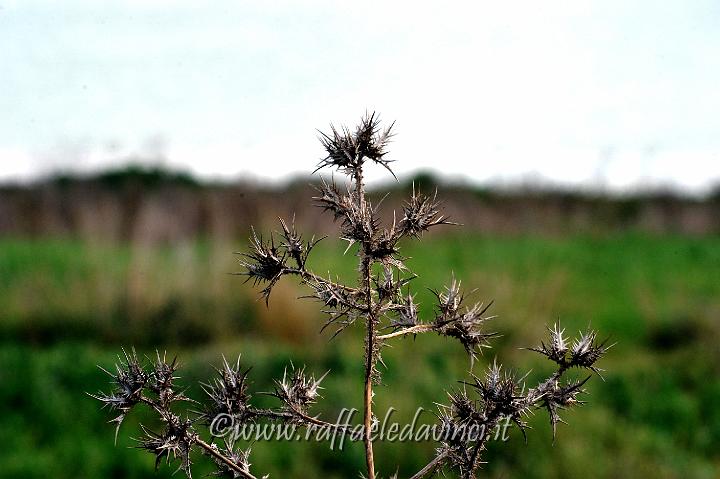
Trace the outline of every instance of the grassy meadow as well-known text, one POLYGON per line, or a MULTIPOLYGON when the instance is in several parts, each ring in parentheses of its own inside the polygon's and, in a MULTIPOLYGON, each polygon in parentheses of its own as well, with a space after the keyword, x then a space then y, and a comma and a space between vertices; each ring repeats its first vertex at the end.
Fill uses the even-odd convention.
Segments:
MULTIPOLYGON (((120 348, 133 346, 146 355, 159 348, 182 359, 182 381, 197 398, 201 397, 198 381, 207 379, 223 354, 250 366, 254 392, 269 391, 291 360, 319 375, 329 370, 322 401, 314 412, 333 422, 342 407, 362 408, 362 328, 358 324, 331 341, 332 330, 318 333, 325 319, 316 302, 295 299, 305 293, 297 283, 284 279, 271 296, 269 309, 257 297, 258 291, 230 272, 241 270, 233 253, 244 245, 198 241, 161 247, 117 246, 60 239, 0 240, 0 407, 0 478, 111 478, 170 477, 176 468, 162 464, 155 476, 152 456, 133 449, 142 412, 124 423, 115 446, 109 413, 85 393, 108 389, 108 377, 95 366, 111 367, 120 348)), ((503 335, 473 368, 479 374, 493 358, 524 373, 530 385, 550 372, 553 366, 521 347, 534 346, 544 336, 546 327, 559 319, 571 334, 590 325, 617 343, 602 362, 604 381, 594 376, 588 384, 587 406, 566 412, 555 442, 544 411, 531 416, 527 444, 515 429, 507 443, 491 442, 483 471, 484 477, 715 478, 720 468, 720 239, 712 236, 651 236, 631 233, 572 237, 496 236, 457 233, 402 244, 408 265, 419 275, 414 286, 424 319, 432 316, 432 288, 440 288, 455 275, 476 302, 494 300, 493 329, 503 335)), ((428 411, 423 420, 430 423, 436 402, 445 402, 445 391, 467 378, 468 358, 458 343, 431 334, 400 340, 384 351, 383 385, 377 389, 377 411, 396 408, 399 422, 409 421, 419 406, 428 411)), ((361 444, 347 444, 343 452, 331 451, 326 443, 252 443, 253 471, 273 477, 355 477, 365 464, 361 444)), ((416 472, 433 456, 433 443, 376 444, 377 467, 386 478, 399 467, 400 478, 416 472)), ((309 261, 318 274, 330 270, 351 281, 356 275, 353 254, 343 255, 345 244, 329 239, 320 244, 309 261)), ((197 457, 196 477, 210 472, 206 459, 197 457)), ((271 398, 258 395, 258 404, 272 404, 271 398)))

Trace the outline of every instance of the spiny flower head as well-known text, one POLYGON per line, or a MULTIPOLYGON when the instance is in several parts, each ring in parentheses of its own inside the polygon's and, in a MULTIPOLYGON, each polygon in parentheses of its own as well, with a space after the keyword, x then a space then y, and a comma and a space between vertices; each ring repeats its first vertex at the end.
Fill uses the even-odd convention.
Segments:
POLYGON ((520 385, 524 378, 518 378, 516 374, 502 370, 502 366, 494 360, 493 364, 487 369, 483 380, 473 375, 474 383, 467 383, 478 391, 483 401, 483 416, 488 417, 493 417, 497 419, 505 417, 509 419, 519 427, 524 437, 527 424, 522 418, 529 414, 532 403, 527 396, 523 396, 520 385))
POLYGON ((248 416, 249 402, 251 397, 248 391, 248 377, 249 369, 243 370, 240 365, 240 357, 232 366, 223 356, 223 363, 222 368, 216 369, 217 375, 212 384, 204 384, 203 388, 211 402, 205 407, 205 416, 208 421, 212 421, 215 417, 221 414, 226 414, 234 416, 239 420, 245 420, 248 416))
POLYGON ((597 335, 596 331, 589 330, 584 333, 581 333, 580 337, 575 340, 572 346, 570 354, 570 362, 572 366, 581 367, 590 369, 599 374, 599 369, 594 366, 597 361, 601 358, 612 345, 607 346, 607 339, 599 343, 596 342, 597 335))
POLYGON ((178 368, 177 357, 171 361, 167 361, 165 353, 161 358, 159 351, 156 351, 156 358, 151 372, 149 375, 148 389, 157 395, 158 399, 163 406, 168 406, 172 401, 185 400, 189 399, 184 394, 175 391, 175 386, 174 381, 179 378, 174 375, 178 368))
POLYGON ((461 282, 457 280, 453 277, 449 285, 445 287, 444 291, 431 290, 438 300, 438 305, 440 314, 439 318, 446 319, 454 317, 457 313, 464 299, 464 296, 460 290, 461 282))
POLYGON ((275 380, 276 385, 275 390, 272 395, 280 399, 288 412, 304 414, 307 410, 320 396, 321 383, 328 373, 326 373, 316 380, 314 376, 305 374, 305 369, 295 369, 294 366, 289 376, 287 370, 285 370, 282 380, 275 380))
POLYGON ((479 391, 480 395, 485 403, 492 404, 505 409, 510 409, 514 401, 519 398, 518 393, 518 383, 515 375, 502 370, 502 366, 495 361, 485 372, 484 380, 474 376, 474 383, 469 384, 479 391))
POLYGON ((116 373, 112 373, 102 368, 111 377, 114 388, 109 394, 101 393, 90 396, 102 402, 104 406, 120 413, 119 415, 109 422, 116 423, 116 438, 119 429, 127 413, 137 404, 142 400, 142 392, 148 382, 149 377, 147 372, 143 368, 134 349, 129 355, 123 348, 124 359, 119 358, 118 364, 116 362, 116 373))
POLYGON ((316 189, 320 195, 313 197, 313 200, 316 201, 316 205, 326 211, 332 212, 334 216, 334 220, 343 219, 345 222, 350 215, 353 208, 354 199, 350 190, 345 194, 341 193, 334 181, 328 182, 323 178, 321 178, 321 184, 316 189))
POLYGON ((192 428, 192 423, 189 419, 183 420, 176 416, 172 416, 166 423, 165 429, 160 433, 156 433, 141 425, 145 436, 138 440, 139 444, 138 447, 152 453, 156 458, 155 464, 156 470, 164 458, 168 464, 176 460, 180 461, 179 469, 183 471, 189 479, 191 476, 191 467, 190 452, 193 445, 197 440, 197 435, 192 428))
POLYGON ((392 123, 387 129, 380 129, 380 118, 374 112, 364 116, 353 132, 346 125, 339 128, 330 125, 331 132, 326 134, 320 131, 320 140, 326 152, 327 156, 320 161, 317 170, 326 167, 333 167, 351 176, 361 175, 361 168, 367 159, 381 165, 393 174, 389 166, 390 161, 385 158, 387 147, 392 137, 392 123))
POLYGON ((543 354, 549 359, 561 365, 565 363, 566 354, 569 348, 566 338, 564 336, 565 329, 561 329, 559 324, 555 323, 553 327, 548 329, 550 336, 550 341, 546 344, 542 340, 539 347, 529 348, 531 350, 543 354))
POLYGON ((324 306, 333 309, 339 308, 345 304, 348 300, 347 295, 343 289, 334 287, 332 285, 325 283, 320 283, 314 284, 309 284, 315 291, 314 297, 322 302, 324 306))
POLYGON ((317 206, 333 213, 335 221, 341 220, 341 239, 348 241, 351 245, 357 242, 364 244, 371 240, 378 225, 377 221, 373 214, 372 207, 368 201, 362 206, 358 200, 358 192, 349 190, 345 194, 341 193, 334 181, 328 182, 322 178, 321 185, 317 188, 319 195, 314 197, 317 206))
POLYGON ((481 352, 482 348, 489 347, 489 340, 498 336, 498 333, 483 331, 484 323, 495 316, 484 316, 492 304, 492 301, 486 305, 479 303, 467 308, 463 311, 464 296, 460 289, 460 282, 454 278, 443 292, 433 291, 438 301, 438 313, 433 323, 433 329, 442 335, 458 339, 469 354, 472 360, 481 352))
POLYGON ((247 261, 240 261, 247 271, 239 273, 248 277, 248 281, 253 280, 254 284, 265 283, 269 283, 262 291, 263 296, 268 302, 271 291, 273 287, 281 277, 286 267, 287 254, 280 251, 280 249, 276 246, 272 234, 269 242, 265 242, 262 238, 257 235, 253 228, 251 240, 251 252, 241 254, 247 258, 247 261))
POLYGON ((589 376, 582 380, 572 381, 564 385, 559 384, 557 380, 551 379, 540 385, 532 394, 537 398, 541 398, 541 405, 547 410, 552 428, 553 432, 553 438, 555 437, 557 423, 564 422, 559 415, 560 411, 572 406, 585 404, 579 400, 578 396, 586 392, 582 387, 589 380, 589 376))
POLYGON ((380 301, 388 299, 392 299, 395 295, 397 291, 397 286, 393 272, 393 270, 388 266, 383 267, 382 278, 379 274, 375 280, 376 290, 380 301))
POLYGON ((294 217, 290 226, 289 227, 281 217, 280 219, 283 241, 281 247, 285 249, 287 255, 293 258, 298 268, 303 269, 305 266, 306 261, 313 247, 324 238, 317 239, 316 241, 314 237, 309 241, 305 242, 300 234, 296 231, 294 217))
POLYGON ((557 364, 564 369, 575 367, 590 369, 599 375, 601 370, 594 365, 613 345, 607 345, 607 340, 597 343, 597 333, 591 329, 583 333, 570 344, 563 334, 565 330, 560 328, 559 324, 555 324, 552 329, 548 329, 550 334, 550 339, 547 344, 542 341, 539 347, 528 348, 545 356, 557 364))
POLYGON ((412 197, 403 205, 403 211, 404 215, 399 224, 402 235, 411 236, 418 238, 426 231, 433 226, 445 224, 449 225, 456 224, 449 221, 445 216, 440 214, 440 203, 436 201, 437 192, 431 197, 416 193, 414 183, 412 197))
POLYGON ((376 234, 372 239, 369 250, 367 252, 369 256, 387 266, 393 266, 401 270, 407 269, 400 258, 396 257, 399 253, 397 245, 399 238, 393 230, 383 229, 376 234))
POLYGON ((403 297, 401 303, 395 306, 397 317, 392 320, 391 325, 392 327, 397 329, 405 327, 410 327, 418 325, 420 321, 418 317, 418 307, 414 300, 414 296, 409 293, 403 297))
POLYGON ((448 394, 450 402, 449 412, 454 421, 459 424, 473 424, 482 423, 485 418, 480 405, 477 400, 470 399, 464 386, 463 389, 450 392, 448 394))

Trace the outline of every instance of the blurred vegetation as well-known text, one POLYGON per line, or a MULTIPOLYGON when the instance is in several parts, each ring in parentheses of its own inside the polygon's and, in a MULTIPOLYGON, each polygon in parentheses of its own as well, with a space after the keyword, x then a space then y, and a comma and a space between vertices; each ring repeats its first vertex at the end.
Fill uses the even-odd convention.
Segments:
POLYGON ((183 171, 175 171, 159 166, 148 166, 141 163, 131 164, 118 168, 104 170, 98 173, 80 177, 76 173, 58 174, 50 178, 50 184, 66 187, 81 184, 96 183, 104 187, 115 190, 120 190, 130 187, 141 187, 145 189, 150 189, 169 185, 191 187, 200 187, 201 183, 190 173, 183 171))
MULTIPOLYGON (((223 354, 231 358, 239 355, 251 370, 254 391, 268 391, 290 361, 307 364, 310 371, 321 374, 329 369, 324 401, 316 411, 333 421, 342 407, 361 407, 362 345, 359 327, 329 342, 332 331, 317 334, 324 321, 316 303, 295 298, 305 293, 299 285, 286 281, 274 292, 267 309, 255 290, 230 273, 240 269, 231 253, 243 245, 205 241, 180 242, 172 246, 110 245, 69 240, 0 240, 0 401, 6 413, 0 416, 0 477, 154 477, 152 457, 134 449, 131 437, 139 436, 138 417, 124 426, 115 447, 109 418, 86 393, 108 388, 108 378, 94 365, 111 366, 121 346, 136 345, 141 353, 153 354, 155 347, 181 357, 183 382, 200 398, 197 381, 206 379, 223 354)), ((589 383, 588 407, 567 413, 554 445, 544 412, 532 416, 527 446, 515 430, 507 444, 491 443, 485 468, 487 477, 713 478, 720 469, 720 241, 717 237, 653 236, 628 233, 602 236, 543 237, 467 234, 433 236, 422 243, 407 242, 402 250, 420 277, 415 281, 423 317, 431 315, 430 288, 438 288, 454 273, 476 300, 495 300, 494 328, 503 335, 475 368, 478 373, 493 357, 524 372, 530 370, 531 384, 550 370, 534 353, 517 349, 537 344, 547 326, 559 318, 570 333, 590 324, 617 343, 600 365, 607 370, 604 382, 596 378, 589 383)), ((378 412, 397 407, 399 421, 409 421, 418 406, 432 412, 435 403, 444 401, 444 391, 466 378, 468 358, 457 344, 430 335, 400 341, 384 352, 384 386, 378 389, 378 412)), ((326 443, 255 443, 252 458, 255 470, 276 477, 354 477, 364 464, 362 447, 348 444, 346 452, 331 451, 326 443)), ((378 444, 378 467, 387 477, 399 463, 401 477, 417 471, 432 455, 432 443, 378 444)), ((353 254, 343 256, 344 244, 326 239, 310 259, 318 274, 331 269, 347 279, 356 276, 353 254)), ((197 478, 210 471, 204 459, 198 458, 197 478)), ((162 465, 156 477, 170 477, 175 469, 162 465)))
MULTIPOLYGON (((204 238, 227 242, 246 237, 252 224, 262 231, 277 227, 276 217, 296 218, 299 229, 320 235, 333 234, 335 230, 326 217, 319 215, 310 198, 315 195, 318 177, 300 177, 284 185, 260 184, 244 178, 232 183, 203 182, 186 173, 154 167, 129 166, 85 176, 62 175, 25 185, 0 185, 0 238, 65 238, 92 242, 154 246, 200 241, 204 238)), ((535 185, 482 186, 459 182, 447 182, 427 172, 399 181, 375 186, 370 195, 374 204, 382 203, 381 218, 392 222, 392 210, 399 211, 414 187, 428 194, 439 188, 445 214, 463 223, 468 231, 507 235, 575 235, 602 234, 609 231, 680 235, 716 235, 720 233, 720 195, 711 194, 704 198, 685 197, 670 191, 646 191, 614 196, 591 191, 545 188, 535 185)))

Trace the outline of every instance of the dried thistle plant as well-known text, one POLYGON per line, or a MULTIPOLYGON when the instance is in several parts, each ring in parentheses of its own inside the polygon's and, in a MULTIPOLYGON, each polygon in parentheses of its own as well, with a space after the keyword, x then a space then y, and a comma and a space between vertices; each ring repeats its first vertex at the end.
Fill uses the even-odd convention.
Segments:
MULTIPOLYGON (((393 135, 392 126, 382 129, 376 114, 366 115, 355 129, 333 127, 319 136, 326 153, 315 171, 329 167, 349 176, 350 183, 338 187, 334 180, 322 180, 313 201, 340 224, 341 236, 356 253, 358 260, 358 282, 353 286, 313 273, 306 262, 318 240, 306 240, 296 231, 294 221, 288 224, 281 219, 278 239, 272 234, 265 239, 253 230, 249 249, 241 261, 247 280, 262 286, 261 295, 267 302, 276 283, 285 276, 296 276, 309 290, 308 297, 319 301, 328 317, 323 328, 333 327, 335 336, 359 321, 364 329, 364 384, 362 438, 365 447, 366 467, 364 478, 376 479, 372 431, 377 420, 373 413, 374 388, 380 381, 381 351, 393 340, 429 332, 457 340, 469 355, 471 381, 461 381, 462 388, 448 392, 449 404, 439 406, 438 425, 443 433, 434 458, 411 479, 427 477, 447 467, 456 470, 462 478, 475 478, 490 434, 471 435, 457 434, 462 430, 492 431, 502 420, 510 420, 525 434, 527 416, 537 409, 547 410, 554 435, 557 423, 562 421, 559 411, 583 403, 579 398, 589 377, 580 380, 566 379, 565 373, 574 368, 600 372, 596 364, 610 346, 597 340, 597 333, 589 330, 570 342, 559 324, 550 329, 549 340, 532 349, 555 363, 556 372, 536 386, 525 390, 524 381, 494 362, 481 377, 472 373, 472 363, 498 334, 487 329, 491 303, 467 304, 459 281, 454 279, 443 290, 433 291, 437 302, 433 320, 422 322, 410 286, 415 277, 398 251, 402 239, 420 239, 423 233, 436 226, 455 224, 443 215, 435 194, 428 196, 414 190, 403 206, 402 218, 384 227, 366 194, 364 176, 367 163, 379 164, 392 173, 386 149, 393 135)), ((155 455, 157 464, 164 460, 179 463, 179 469, 191 477, 191 451, 196 449, 214 460, 218 474, 236 478, 257 478, 250 470, 250 450, 240 450, 231 440, 221 446, 202 439, 199 430, 221 415, 230 415, 242 425, 264 420, 310 427, 348 428, 321 420, 309 410, 319 399, 323 376, 316 379, 302 368, 287 370, 270 394, 281 403, 277 408, 264 409, 253 407, 247 379, 249 371, 224 360, 215 379, 203 385, 207 398, 198 411, 190 410, 184 415, 174 412, 176 403, 185 402, 197 407, 175 384, 177 363, 159 355, 154 361, 140 361, 134 351, 124 355, 111 375, 114 391, 92 395, 115 413, 116 434, 127 414, 139 404, 156 411, 164 430, 155 432, 143 427, 144 436, 138 440, 139 447, 155 455)))

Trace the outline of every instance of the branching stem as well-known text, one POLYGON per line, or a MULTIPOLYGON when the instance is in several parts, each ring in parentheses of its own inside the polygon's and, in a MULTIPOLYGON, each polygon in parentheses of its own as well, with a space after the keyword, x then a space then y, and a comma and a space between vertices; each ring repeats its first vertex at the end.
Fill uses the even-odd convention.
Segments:
POLYGON ((436 456, 433 460, 424 467, 409 479, 421 479, 434 472, 437 468, 441 467, 446 460, 448 456, 448 452, 442 452, 436 456))
POLYGON ((203 449, 205 453, 222 462, 232 470, 240 475, 244 479, 258 479, 254 475, 248 472, 241 468, 211 445, 199 438, 196 439, 196 444, 203 449))
POLYGON ((433 326, 429 324, 420 324, 418 325, 398 330, 391 333, 386 334, 377 336, 377 340, 385 340, 410 334, 416 334, 421 333, 428 332, 433 330, 433 326))

